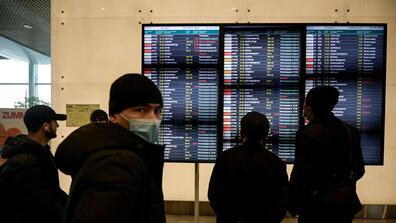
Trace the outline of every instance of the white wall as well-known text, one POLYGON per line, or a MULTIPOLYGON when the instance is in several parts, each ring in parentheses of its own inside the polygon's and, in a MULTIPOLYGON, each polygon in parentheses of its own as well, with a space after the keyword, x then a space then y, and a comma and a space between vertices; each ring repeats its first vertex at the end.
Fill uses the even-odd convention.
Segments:
MULTIPOLYGON (((52 23, 51 27, 53 99, 52 104, 58 112, 65 112, 65 105, 78 103, 101 104, 101 108, 107 109, 109 87, 112 81, 126 72, 141 72, 141 23, 185 23, 248 22, 252 23, 336 22, 388 23, 386 107, 385 154, 384 166, 368 166, 366 174, 357 186, 363 203, 370 204, 396 204, 396 176, 393 172, 396 168, 396 105, 396 1, 391 0, 245 0, 114 0, 52 0, 52 23)), ((163 187, 166 200, 194 200, 194 164, 167 163, 165 166, 163 187)), ((200 200, 207 200, 207 187, 213 164, 200 164, 200 200)), ((52 142, 53 148, 57 147, 62 138, 67 136, 75 128, 66 128, 63 122, 58 131, 60 137, 52 142)), ((68 191, 71 180, 62 174, 61 179, 62 187, 68 191)), ((293 166, 288 166, 289 173, 293 166)))

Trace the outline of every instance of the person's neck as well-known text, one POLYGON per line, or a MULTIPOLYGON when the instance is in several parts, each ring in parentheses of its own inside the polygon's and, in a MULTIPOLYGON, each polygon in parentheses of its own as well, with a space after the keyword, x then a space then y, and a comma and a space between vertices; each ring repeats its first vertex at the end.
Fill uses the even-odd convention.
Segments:
POLYGON ((263 146, 265 144, 264 139, 260 140, 255 140, 247 139, 247 138, 243 140, 244 144, 257 145, 263 146))
POLYGON ((49 141, 45 135, 40 133, 40 132, 33 133, 29 132, 28 135, 28 137, 38 143, 43 146, 46 146, 49 141))
POLYGON ((327 119, 329 117, 333 116, 333 113, 331 112, 327 113, 319 114, 312 114, 312 119, 310 120, 319 119, 327 119))

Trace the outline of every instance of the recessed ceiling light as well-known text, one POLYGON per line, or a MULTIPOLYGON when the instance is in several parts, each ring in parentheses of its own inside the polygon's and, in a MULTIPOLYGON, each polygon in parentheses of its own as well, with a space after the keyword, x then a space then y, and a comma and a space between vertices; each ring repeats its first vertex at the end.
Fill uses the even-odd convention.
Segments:
POLYGON ((34 28, 30 25, 26 25, 28 24, 24 25, 24 28, 30 29, 34 28))

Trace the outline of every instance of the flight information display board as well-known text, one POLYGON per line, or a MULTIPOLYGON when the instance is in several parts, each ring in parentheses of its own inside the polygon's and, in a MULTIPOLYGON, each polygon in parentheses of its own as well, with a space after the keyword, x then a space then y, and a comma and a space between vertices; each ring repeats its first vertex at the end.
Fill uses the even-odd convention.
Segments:
POLYGON ((334 114, 341 119, 354 126, 360 131, 363 154, 366 164, 381 164, 383 160, 384 116, 385 68, 385 46, 385 31, 383 26, 307 26, 306 49, 306 93, 312 88, 319 85, 330 85, 336 87, 340 92, 339 102, 334 109, 334 114))
POLYGON ((216 160, 218 144, 218 121, 219 75, 218 64, 220 59, 219 40, 220 30, 219 26, 144 26, 144 61, 143 68, 144 74, 153 80, 162 92, 164 100, 163 117, 160 129, 160 144, 165 144, 165 161, 191 162, 207 162, 216 160))
POLYGON ((363 153, 366 164, 383 165, 386 58, 386 24, 201 24, 197 25, 169 24, 164 25, 148 24, 143 26, 142 69, 143 73, 154 81, 162 92, 164 100, 163 119, 160 131, 160 144, 166 144, 165 160, 179 162, 214 162, 219 153, 241 143, 240 136, 240 120, 247 112, 256 111, 265 114, 270 121, 270 131, 266 148, 288 163, 294 163, 295 139, 296 131, 305 124, 301 115, 301 107, 307 92, 312 88, 319 85, 332 85, 340 90, 339 102, 333 111, 335 115, 358 129, 361 133, 363 153))
POLYGON ((261 112, 266 115, 270 123, 269 139, 266 147, 284 160, 290 162, 294 160, 294 138, 299 126, 299 86, 301 66, 301 45, 302 31, 284 27, 241 26, 225 26, 224 31, 224 97, 223 140, 223 151, 239 143, 240 121, 245 114, 251 111, 261 112))
POLYGON ((384 26, 326 26, 307 26, 306 43, 306 71, 307 75, 319 75, 323 74, 328 75, 342 76, 349 75, 355 76, 360 75, 374 76, 381 79, 385 76, 384 70, 385 66, 384 53, 384 26))

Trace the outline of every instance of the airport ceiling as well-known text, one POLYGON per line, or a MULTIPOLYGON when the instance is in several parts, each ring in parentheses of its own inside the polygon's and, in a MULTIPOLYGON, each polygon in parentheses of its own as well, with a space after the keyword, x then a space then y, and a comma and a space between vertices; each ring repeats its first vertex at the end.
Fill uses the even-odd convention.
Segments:
POLYGON ((0 35, 6 38, 19 43, 27 47, 50 57, 50 45, 51 35, 50 31, 51 17, 51 0, 0 0, 0 35))

